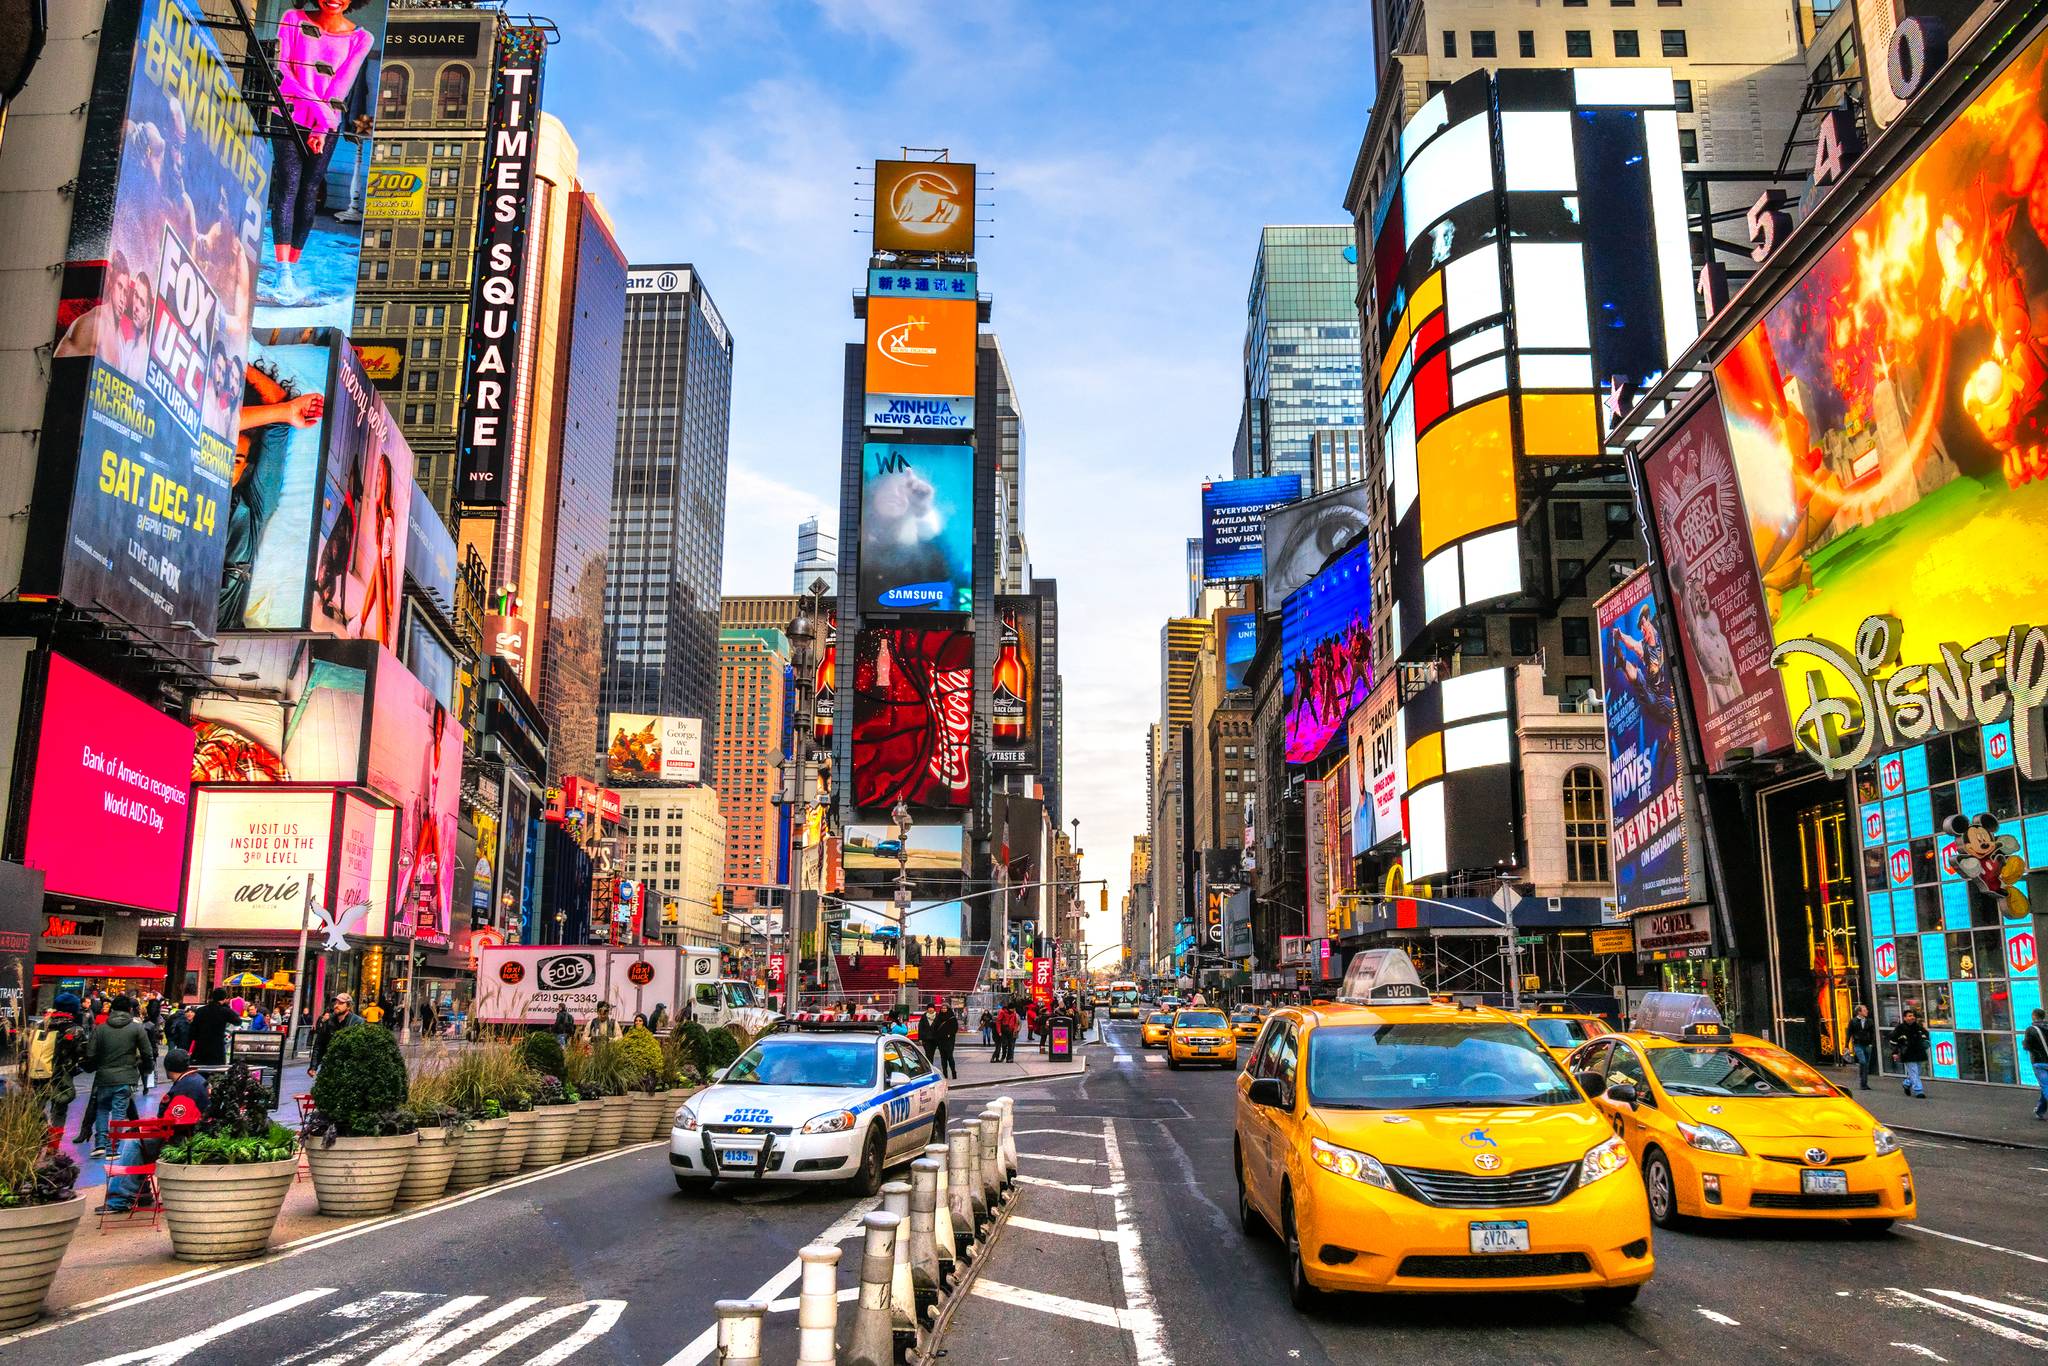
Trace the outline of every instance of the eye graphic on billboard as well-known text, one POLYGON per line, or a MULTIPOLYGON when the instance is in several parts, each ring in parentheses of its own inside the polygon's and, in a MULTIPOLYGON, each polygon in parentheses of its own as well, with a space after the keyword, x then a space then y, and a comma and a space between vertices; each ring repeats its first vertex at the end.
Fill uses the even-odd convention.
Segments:
POLYGON ((523 337, 520 303, 528 253, 528 229, 547 38, 545 30, 504 25, 498 31, 485 143, 484 200, 480 211, 458 445, 461 500, 478 505, 505 506, 511 498, 508 476, 510 459, 522 432, 513 401, 523 391, 523 337))
POLYGON ((874 409, 874 396, 966 399, 969 413, 975 389, 977 306, 972 300, 871 297, 866 306, 865 390, 874 409))
POLYGON ((1369 546, 1360 543, 1296 591, 1282 604, 1281 659, 1286 761, 1303 765, 1317 760, 1344 730, 1348 717, 1369 695, 1374 682, 1369 626, 1371 611, 1371 566, 1369 546))
POLYGON ((1202 484, 1202 513, 1204 532, 1202 569, 1205 582, 1221 582, 1260 578, 1264 571, 1264 518, 1269 511, 1299 501, 1303 486, 1299 475, 1282 475, 1202 484))
POLYGON ((972 635, 964 630, 862 630, 855 661, 851 788, 856 807, 887 809, 901 801, 915 808, 954 808, 970 800, 974 684, 972 635))
MULTIPOLYGON (((1858 217, 1718 365, 1715 374, 1774 639, 1854 642, 1866 615, 1881 611, 1898 618, 1909 666, 1934 660, 1933 643, 2004 639, 2011 625, 2048 620, 2048 582, 2037 573, 1999 573, 2012 554, 2030 555, 2048 526, 2048 404, 2037 314, 2048 282, 2039 260, 2031 149, 2048 133, 2043 97, 2048 35, 2036 36, 1858 217)), ((1802 708, 1813 658, 1801 652, 1781 666, 1788 703, 1802 708)))
POLYGON ((864 611, 969 613, 973 607, 973 505, 974 451, 971 446, 870 443, 864 445, 860 537, 859 588, 864 611))
POLYGON ((1027 596, 1006 596, 997 598, 998 645, 991 683, 991 763, 1003 766, 1036 767, 1038 732, 1040 621, 1038 599, 1027 596))
POLYGON ((609 717, 610 737, 607 755, 607 775, 622 782, 696 782, 701 780, 702 721, 696 718, 665 717, 639 714, 615 713, 609 717))
POLYGON ((112 16, 100 35, 95 88, 126 99, 89 119, 61 297, 21 589, 108 611, 140 629, 212 633, 228 529, 226 511, 249 344, 251 292, 272 159, 209 28, 186 0, 142 0, 134 31, 112 16))
POLYGON ((973 254, 975 242, 975 166, 969 163, 877 160, 873 205, 874 251, 966 255, 973 254))
POLYGON ((1362 484, 1352 485, 1271 510, 1266 514, 1263 537, 1265 600, 1278 602, 1309 580, 1330 557, 1366 529, 1369 513, 1369 490, 1362 484))
POLYGON ((1652 596, 1649 571, 1642 568, 1595 605, 1605 706, 1611 810, 1610 841, 1617 901, 1627 915, 1697 901, 1685 836, 1683 779, 1678 748, 1677 713, 1669 645, 1652 596))

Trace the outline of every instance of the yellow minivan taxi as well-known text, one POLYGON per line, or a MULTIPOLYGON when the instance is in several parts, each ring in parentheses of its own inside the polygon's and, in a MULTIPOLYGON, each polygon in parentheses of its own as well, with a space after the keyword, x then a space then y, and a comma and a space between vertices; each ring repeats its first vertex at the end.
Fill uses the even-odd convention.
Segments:
POLYGON ((1571 1056, 1570 1069, 1596 1095, 1641 1170, 1653 1221, 1666 1228, 1687 1217, 1851 1220, 1861 1233, 1880 1234, 1897 1220, 1917 1217, 1914 1180, 1899 1139, 1840 1089, 1802 1061, 1763 1039, 1729 1032, 1709 999, 1684 992, 1646 994, 1631 1032, 1589 1042, 1571 1056))
POLYGON ((1423 1292, 1578 1291, 1597 1313, 1624 1309, 1655 1270, 1649 1213, 1628 1152, 1608 1123, 1521 1020, 1503 1011, 1432 1002, 1399 950, 1367 950, 1353 958, 1339 1003, 1280 1009, 1268 1021, 1239 1080, 1234 1132, 1240 1221, 1247 1235, 1269 1225, 1285 1242, 1292 1302, 1312 1309, 1325 1291, 1423 1292))
POLYGON ((1181 1008, 1174 1013, 1168 1036, 1168 1066, 1175 1069, 1186 1064, 1207 1064, 1233 1068, 1236 1064, 1236 1040, 1223 1011, 1211 1008, 1181 1008))
POLYGON ((1170 1012, 1159 1011, 1148 1014, 1141 1025, 1141 1048, 1163 1047, 1167 1044, 1173 1017, 1170 1012))

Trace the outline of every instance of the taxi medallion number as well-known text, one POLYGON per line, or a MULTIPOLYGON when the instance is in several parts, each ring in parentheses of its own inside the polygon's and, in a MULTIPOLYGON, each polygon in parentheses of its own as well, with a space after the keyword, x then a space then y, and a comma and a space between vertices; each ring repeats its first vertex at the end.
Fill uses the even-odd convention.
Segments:
POLYGON ((1529 1227, 1527 1221, 1485 1221, 1469 1223, 1470 1249, 1473 1254, 1508 1253, 1528 1252, 1530 1248, 1529 1227))
POLYGON ((1801 1173, 1802 1194, 1843 1196, 1848 1194, 1848 1177, 1845 1171, 1826 1169, 1803 1169, 1801 1173))

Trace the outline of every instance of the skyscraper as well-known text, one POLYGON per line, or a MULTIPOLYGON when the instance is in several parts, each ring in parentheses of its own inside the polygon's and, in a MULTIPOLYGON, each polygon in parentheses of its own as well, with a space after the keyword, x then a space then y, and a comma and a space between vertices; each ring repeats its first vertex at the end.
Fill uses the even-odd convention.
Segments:
POLYGON ((739 889, 744 902, 747 887, 779 882, 780 828, 778 809, 770 799, 780 788, 778 765, 783 756, 792 647, 784 630, 774 627, 720 631, 720 712, 716 743, 711 748, 711 776, 722 797, 726 822, 725 881, 739 889))
POLYGON ((619 400, 606 605, 605 711, 702 718, 706 744, 715 750, 719 691, 718 635, 733 344, 722 318, 691 265, 635 265, 629 272, 619 400))
POLYGON ((838 539, 834 532, 823 528, 820 516, 815 515, 800 522, 798 529, 798 547, 793 576, 793 593, 803 595, 815 580, 822 579, 830 586, 836 582, 838 539))
POLYGON ((1263 227, 1247 300, 1247 326, 1244 347, 1244 439, 1237 443, 1234 462, 1241 456, 1245 467, 1232 470, 1237 477, 1299 474, 1310 488, 1315 477, 1314 435, 1319 429, 1362 426, 1364 420, 1352 225, 1267 226, 1263 227))

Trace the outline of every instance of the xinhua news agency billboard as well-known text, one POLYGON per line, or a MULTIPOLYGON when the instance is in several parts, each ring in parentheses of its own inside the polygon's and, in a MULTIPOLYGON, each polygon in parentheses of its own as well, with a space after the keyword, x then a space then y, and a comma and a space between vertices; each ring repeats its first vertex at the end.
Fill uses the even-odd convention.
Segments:
MULTIPOLYGON (((917 384, 913 392, 887 392, 888 376, 900 370, 894 362, 909 355, 900 351, 896 356, 872 360, 864 413, 864 425, 875 428, 972 432, 976 409, 970 381, 966 395, 929 394, 932 384, 917 384)), ((904 268, 872 268, 868 274, 867 297, 870 303, 891 310, 902 300, 914 305, 942 299, 977 307, 977 273, 971 270, 949 271, 904 268)), ((951 309, 954 340, 958 341, 958 322, 965 310, 951 309)))

